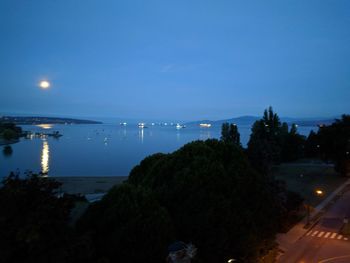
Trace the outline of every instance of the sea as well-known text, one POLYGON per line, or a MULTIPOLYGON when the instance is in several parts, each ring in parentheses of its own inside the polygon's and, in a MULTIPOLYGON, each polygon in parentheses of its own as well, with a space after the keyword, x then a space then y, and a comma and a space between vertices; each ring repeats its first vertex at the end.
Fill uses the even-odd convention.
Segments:
MULTIPOLYGON (((136 123, 124 126, 112 122, 100 124, 67 124, 25 125, 21 126, 23 130, 39 134, 50 134, 56 131, 63 135, 58 138, 43 135, 29 136, 25 138, 21 138, 19 142, 11 145, 12 151, 7 150, 4 146, 0 146, 0 177, 6 177, 12 171, 22 175, 28 172, 41 173, 54 177, 73 176, 127 176, 133 167, 140 163, 145 157, 157 153, 170 153, 178 149, 187 143, 197 140, 205 140, 213 138, 219 139, 221 134, 221 125, 214 125, 209 128, 202 128, 197 125, 189 125, 181 129, 176 129, 176 124, 146 124, 146 128, 139 128, 136 123)), ((247 144, 251 133, 251 125, 237 125, 241 136, 241 142, 244 148, 247 144)), ((298 127, 299 134, 307 136, 311 130, 317 131, 317 127, 298 127)))

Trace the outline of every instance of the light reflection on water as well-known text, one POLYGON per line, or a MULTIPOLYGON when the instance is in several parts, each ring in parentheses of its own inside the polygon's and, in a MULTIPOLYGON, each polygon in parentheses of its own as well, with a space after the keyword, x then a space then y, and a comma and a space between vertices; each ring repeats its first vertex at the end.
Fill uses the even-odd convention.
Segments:
POLYGON ((43 140, 43 144, 41 156, 41 171, 43 175, 47 175, 49 171, 49 167, 50 151, 48 142, 45 138, 45 140, 43 140))
MULTIPOLYGON (((215 126, 208 129, 190 125, 183 129, 178 130, 173 126, 165 126, 155 125, 145 129, 140 129, 136 124, 124 127, 112 124, 95 125, 53 125, 52 128, 64 135, 57 140, 49 136, 42 138, 34 137, 26 139, 22 138, 20 142, 12 145, 13 154, 9 156, 0 155, 0 176, 6 176, 12 171, 20 170, 22 172, 27 170, 52 176, 105 176, 128 175, 131 169, 147 156, 158 152, 167 153, 175 151, 187 143, 196 140, 205 140, 211 138, 221 138, 221 127, 215 126)), ((248 125, 242 126, 238 127, 241 135, 242 146, 246 147, 252 128, 248 125)), ((45 129, 32 124, 21 127, 25 130, 40 133, 45 129)), ((299 132, 306 136, 313 127, 300 127, 299 132)))
POLYGON ((43 129, 51 129, 53 126, 53 124, 39 124, 35 126, 42 128, 43 129))
POLYGON ((145 129, 141 128, 139 130, 139 137, 142 144, 143 144, 144 140, 144 130, 145 129))
POLYGON ((204 131, 201 130, 200 132, 199 139, 202 140, 206 140, 211 138, 211 134, 210 130, 204 131))

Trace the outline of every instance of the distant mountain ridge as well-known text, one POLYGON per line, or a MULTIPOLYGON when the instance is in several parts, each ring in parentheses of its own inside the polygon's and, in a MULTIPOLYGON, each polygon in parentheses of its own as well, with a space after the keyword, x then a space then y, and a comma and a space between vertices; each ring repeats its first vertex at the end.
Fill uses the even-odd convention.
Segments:
MULTIPOLYGON (((233 118, 213 121, 211 120, 204 120, 194 121, 186 123, 186 125, 198 125, 201 123, 206 123, 211 124, 216 126, 221 125, 226 122, 229 123, 234 123, 238 125, 253 125, 254 122, 261 119, 261 117, 253 116, 241 116, 239 117, 233 118)), ((322 124, 325 125, 329 125, 334 122, 336 118, 298 118, 282 117, 280 122, 285 122, 289 124, 293 124, 292 123, 296 124, 300 126, 317 126, 322 124)))
POLYGON ((68 118, 48 117, 25 116, 23 116, 1 116, 0 118, 0 122, 9 122, 14 123, 18 125, 29 125, 48 124, 102 124, 102 122, 89 120, 76 119, 68 118))

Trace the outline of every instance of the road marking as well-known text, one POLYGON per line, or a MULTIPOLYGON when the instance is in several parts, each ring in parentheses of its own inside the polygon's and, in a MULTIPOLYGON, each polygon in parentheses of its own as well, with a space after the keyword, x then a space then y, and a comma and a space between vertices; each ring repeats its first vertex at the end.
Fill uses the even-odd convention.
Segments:
POLYGON ((307 236, 309 236, 312 232, 313 231, 309 231, 306 235, 307 236))
POLYGON ((343 238, 342 234, 341 236, 340 234, 337 238, 338 240, 343 238))
POLYGON ((344 237, 344 240, 348 240, 348 238, 346 237, 344 237))
POLYGON ((317 237, 321 237, 325 232, 321 231, 318 235, 317 237))
POLYGON ((315 232, 311 235, 314 236, 319 232, 317 231, 313 231, 315 232))
POLYGON ((324 238, 328 238, 328 237, 331 233, 332 232, 327 232, 324 237, 324 238))
POLYGON ((333 233, 330 238, 333 239, 334 239, 337 234, 338 233, 333 233))

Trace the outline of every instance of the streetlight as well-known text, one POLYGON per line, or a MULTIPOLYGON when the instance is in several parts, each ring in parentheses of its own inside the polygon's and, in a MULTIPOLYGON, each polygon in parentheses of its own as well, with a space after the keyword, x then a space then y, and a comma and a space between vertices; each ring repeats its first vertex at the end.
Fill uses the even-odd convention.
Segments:
POLYGON ((323 191, 319 189, 318 188, 315 192, 318 196, 322 196, 323 195, 323 191))
MULTIPOLYGON (((310 205, 308 204, 306 204, 307 208, 306 206, 307 210, 307 221, 305 226, 308 227, 310 223, 310 205)), ((314 193, 318 196, 320 197, 323 196, 324 193, 323 190, 319 189, 316 189, 314 193)))

